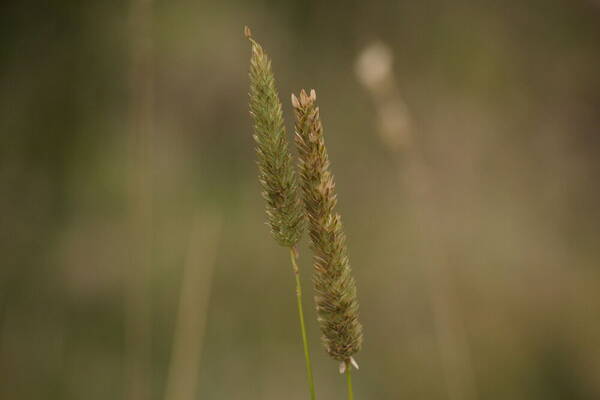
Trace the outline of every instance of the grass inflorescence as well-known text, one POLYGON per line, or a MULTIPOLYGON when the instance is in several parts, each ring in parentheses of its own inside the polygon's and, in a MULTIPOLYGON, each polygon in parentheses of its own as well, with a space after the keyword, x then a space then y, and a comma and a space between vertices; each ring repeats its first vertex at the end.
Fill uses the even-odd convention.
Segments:
POLYGON ((314 256, 313 278, 317 316, 325 348, 331 357, 340 362, 340 372, 347 373, 348 398, 353 399, 351 366, 359 367, 353 357, 361 348, 363 339, 362 328, 358 318, 357 291, 347 254, 346 239, 340 215, 334 211, 337 203, 334 183, 323 135, 323 130, 314 90, 307 94, 303 89, 298 96, 292 95, 292 104, 296 114, 295 137, 299 158, 300 186, 298 182, 292 156, 288 148, 281 103, 278 96, 270 60, 260 44, 252 38, 250 30, 246 26, 245 34, 252 44, 250 67, 250 112, 254 121, 254 137, 258 159, 259 179, 262 185, 268 220, 274 239, 281 245, 289 248, 293 270, 295 275, 297 303, 311 399, 316 399, 302 303, 302 289, 297 261, 298 255, 296 245, 303 233, 306 220, 314 256))
POLYGON ((256 150, 258 156, 259 178, 263 188, 263 196, 267 203, 266 212, 273 237, 281 246, 292 247, 298 242, 303 232, 304 222, 304 215, 298 193, 298 188, 296 175, 292 161, 292 156, 289 151, 281 104, 276 87, 270 59, 261 46, 251 36, 250 30, 246 28, 245 32, 252 45, 252 52, 250 64, 250 112, 254 120, 254 139, 257 145, 256 150))
POLYGON ((358 319, 358 306, 356 285, 351 273, 351 268, 347 254, 346 239, 342 226, 341 216, 334 211, 337 202, 334 179, 329 169, 330 165, 324 139, 319 109, 316 104, 316 94, 313 89, 308 95, 303 89, 298 96, 292 95, 292 101, 296 116, 296 134, 295 139, 299 154, 299 164, 305 210, 308 217, 309 232, 314 254, 314 278, 315 298, 319 324, 323 335, 323 343, 330 356, 347 366, 354 361, 352 356, 360 350, 363 338, 361 325, 358 319))

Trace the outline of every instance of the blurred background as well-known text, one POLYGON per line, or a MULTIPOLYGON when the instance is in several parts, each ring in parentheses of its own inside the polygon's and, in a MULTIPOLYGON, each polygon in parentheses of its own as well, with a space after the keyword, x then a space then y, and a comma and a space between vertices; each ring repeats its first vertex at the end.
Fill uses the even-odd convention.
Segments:
MULTIPOLYGON (((296 310, 293 275, 286 250, 277 246, 268 233, 259 187, 247 104, 249 45, 242 32, 246 24, 271 55, 291 138, 290 92, 306 88, 317 92, 357 285, 366 340, 354 376, 356 399, 528 399, 600 399, 600 186, 600 2, 590 0, 420 1, 273 1, 110 1, 10 2, 0 6, 0 210, 0 399, 25 399, 308 399, 296 310)), ((344 380, 319 343, 310 287, 311 255, 305 239, 299 249, 318 399, 345 399, 344 380)))

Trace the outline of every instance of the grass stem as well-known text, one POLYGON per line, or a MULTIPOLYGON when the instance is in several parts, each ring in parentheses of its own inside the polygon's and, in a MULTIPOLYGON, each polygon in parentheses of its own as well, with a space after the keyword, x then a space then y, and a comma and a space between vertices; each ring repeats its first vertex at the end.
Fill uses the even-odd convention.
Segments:
POLYGON ((313 375, 308 342, 305 325, 302 301, 302 290, 297 262, 297 251, 293 246, 290 250, 290 256, 294 272, 296 283, 296 292, 300 324, 306 364, 307 376, 307 381, 309 386, 310 396, 311 400, 316 400, 314 385, 313 375))
POLYGON ((352 365, 348 362, 346 364, 346 376, 347 386, 348 396, 348 400, 353 400, 354 398, 352 381, 351 374, 352 365))

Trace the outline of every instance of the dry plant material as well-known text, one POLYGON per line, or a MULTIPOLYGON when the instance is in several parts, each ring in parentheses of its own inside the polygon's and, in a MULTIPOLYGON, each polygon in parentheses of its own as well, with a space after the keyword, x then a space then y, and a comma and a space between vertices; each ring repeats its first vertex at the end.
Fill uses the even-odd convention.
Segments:
POLYGON ((324 141, 322 125, 316 101, 316 92, 312 90, 309 96, 303 89, 298 96, 292 95, 292 102, 296 116, 296 134, 295 139, 299 154, 299 165, 304 204, 308 218, 310 238, 314 252, 314 281, 316 307, 324 345, 330 356, 341 362, 341 372, 356 364, 352 356, 360 350, 363 338, 362 327, 359 321, 357 292, 347 253, 346 238, 342 228, 341 216, 334 211, 337 201, 333 177, 329 169, 330 165, 324 141))

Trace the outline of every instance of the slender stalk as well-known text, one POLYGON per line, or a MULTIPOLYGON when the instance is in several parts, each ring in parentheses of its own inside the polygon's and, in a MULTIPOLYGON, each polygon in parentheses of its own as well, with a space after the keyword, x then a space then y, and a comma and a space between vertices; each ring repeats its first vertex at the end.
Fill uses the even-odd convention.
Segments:
POLYGON ((354 400, 353 389, 351 374, 352 365, 348 362, 346 362, 346 376, 347 386, 348 396, 348 400, 354 400))
POLYGON ((296 282, 296 293, 301 332, 302 339, 303 343, 307 374, 307 381, 309 386, 310 396, 311 400, 316 400, 313 376, 308 342, 305 325, 302 301, 302 290, 299 273, 299 269, 296 261, 297 255, 297 251, 294 247, 290 247, 290 255, 296 282))

